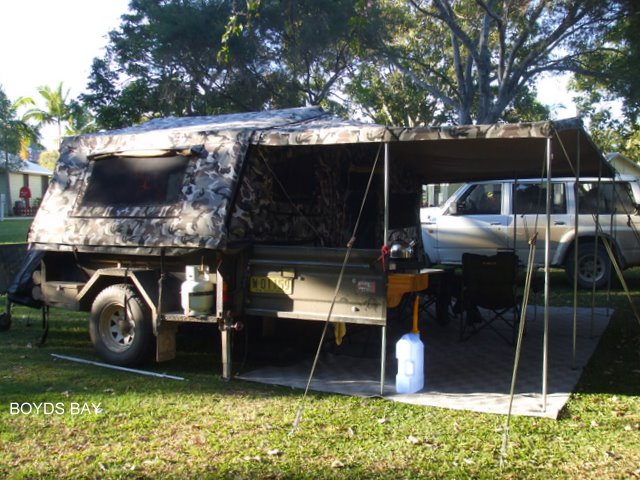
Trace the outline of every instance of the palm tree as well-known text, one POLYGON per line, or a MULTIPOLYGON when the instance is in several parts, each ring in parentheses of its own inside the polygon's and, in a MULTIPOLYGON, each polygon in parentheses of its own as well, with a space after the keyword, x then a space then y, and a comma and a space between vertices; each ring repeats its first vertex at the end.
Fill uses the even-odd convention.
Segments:
POLYGON ((97 131, 97 126, 94 117, 86 105, 77 101, 73 101, 69 104, 69 108, 72 113, 69 116, 65 130, 65 135, 70 136, 79 135, 85 133, 93 132, 97 131))
POLYGON ((69 94, 69 90, 63 91, 63 84, 61 81, 55 89, 48 86, 38 86, 38 92, 44 101, 45 107, 42 109, 36 107, 36 102, 29 98, 25 100, 35 107, 27 111, 24 115, 29 119, 33 119, 37 121, 39 125, 56 124, 58 131, 58 150, 62 139, 62 129, 63 123, 69 122, 73 115, 72 102, 68 100, 69 94))

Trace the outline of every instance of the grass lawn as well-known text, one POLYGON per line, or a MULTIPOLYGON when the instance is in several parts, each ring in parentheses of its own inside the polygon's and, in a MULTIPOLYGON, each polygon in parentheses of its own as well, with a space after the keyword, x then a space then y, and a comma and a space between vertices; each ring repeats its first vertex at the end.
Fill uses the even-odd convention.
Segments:
POLYGON ((33 219, 6 219, 0 223, 0 244, 13 243, 20 243, 25 242, 27 233, 33 219))
MULTIPOLYGON (((640 478, 640 329, 624 298, 618 292, 607 299, 600 293, 598 302, 606 300, 617 310, 576 390, 558 420, 513 417, 507 460, 502 468, 498 465, 505 417, 394 403, 377 398, 361 398, 311 393, 298 432, 290 434, 301 395, 301 391, 220 379, 219 336, 215 330, 199 329, 195 335, 180 335, 177 360, 148 369, 185 377, 185 381, 152 378, 52 359, 51 353, 96 359, 89 343, 86 315, 54 309, 47 344, 38 347, 41 330, 39 311, 16 307, 11 331, 0 333, 0 478, 307 478, 312 479, 409 478, 569 478, 616 479, 640 478)), ((554 303, 564 302, 571 293, 562 276, 554 277, 554 303)), ((635 295, 640 294, 640 274, 631 271, 630 280, 635 295)))

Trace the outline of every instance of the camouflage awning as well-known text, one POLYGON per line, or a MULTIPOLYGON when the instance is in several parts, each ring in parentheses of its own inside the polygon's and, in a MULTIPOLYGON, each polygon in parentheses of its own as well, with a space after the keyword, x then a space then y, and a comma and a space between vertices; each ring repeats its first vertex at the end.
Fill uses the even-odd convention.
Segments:
POLYGON ((546 162, 547 140, 551 148, 551 171, 553 176, 575 176, 578 163, 582 176, 612 176, 613 171, 584 129, 580 119, 513 124, 478 125, 402 128, 344 121, 330 117, 325 119, 321 117, 302 124, 271 129, 254 136, 252 141, 266 146, 341 144, 372 142, 389 142, 392 162, 404 162, 426 183, 458 182, 476 180, 515 178, 536 178, 542 176, 546 162))

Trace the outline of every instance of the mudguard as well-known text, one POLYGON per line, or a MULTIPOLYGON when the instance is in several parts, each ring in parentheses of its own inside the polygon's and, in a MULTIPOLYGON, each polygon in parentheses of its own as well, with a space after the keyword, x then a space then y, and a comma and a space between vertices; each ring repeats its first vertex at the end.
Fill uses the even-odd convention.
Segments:
POLYGON ((42 300, 35 300, 32 296, 32 290, 34 286, 32 275, 35 270, 39 268, 41 260, 44 254, 43 250, 29 250, 20 269, 7 289, 8 298, 10 302, 34 308, 42 308, 42 300))

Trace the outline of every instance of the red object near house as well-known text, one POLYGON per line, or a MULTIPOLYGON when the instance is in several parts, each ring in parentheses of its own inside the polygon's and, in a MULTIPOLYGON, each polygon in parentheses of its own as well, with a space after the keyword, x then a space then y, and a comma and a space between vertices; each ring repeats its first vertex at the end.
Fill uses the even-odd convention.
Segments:
POLYGON ((31 206, 29 204, 29 200, 31 197, 31 191, 29 187, 25 185, 25 186, 21 187, 20 191, 19 192, 19 197, 24 200, 25 204, 25 206, 27 209, 31 206))

